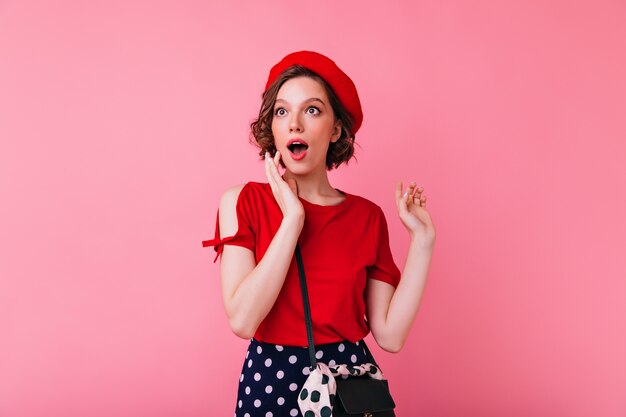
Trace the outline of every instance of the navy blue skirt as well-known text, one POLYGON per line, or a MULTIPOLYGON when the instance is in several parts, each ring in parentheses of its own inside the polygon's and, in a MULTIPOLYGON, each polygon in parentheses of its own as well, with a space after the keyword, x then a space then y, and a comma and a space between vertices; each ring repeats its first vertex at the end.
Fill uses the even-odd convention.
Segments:
MULTIPOLYGON (((265 343, 252 338, 247 351, 239 381, 237 401, 235 408, 235 417, 290 417, 302 416, 297 401, 299 393, 309 374, 310 361, 307 347, 287 346, 265 343)), ((365 342, 361 340, 354 343, 347 341, 316 345, 316 359, 330 366, 341 364, 358 365, 373 361, 368 356, 363 346, 365 342)))

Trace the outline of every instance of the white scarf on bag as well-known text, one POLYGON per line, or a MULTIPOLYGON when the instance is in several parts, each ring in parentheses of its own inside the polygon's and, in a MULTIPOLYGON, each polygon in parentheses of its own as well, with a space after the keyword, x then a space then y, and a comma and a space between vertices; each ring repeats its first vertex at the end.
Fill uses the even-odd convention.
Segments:
POLYGON ((298 398, 299 407, 304 417, 329 417, 332 415, 333 403, 336 393, 336 387, 335 376, 361 376, 366 374, 375 379, 383 380, 383 375, 380 369, 375 365, 371 363, 367 363, 360 365, 347 365, 343 364, 330 367, 323 362, 318 362, 315 370, 311 371, 300 392, 298 398))

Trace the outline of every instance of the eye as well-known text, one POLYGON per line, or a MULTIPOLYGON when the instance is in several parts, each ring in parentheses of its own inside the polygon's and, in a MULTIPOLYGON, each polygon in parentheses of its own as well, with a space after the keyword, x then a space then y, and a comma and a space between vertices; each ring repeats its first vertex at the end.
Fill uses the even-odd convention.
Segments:
POLYGON ((317 107, 313 106, 309 106, 311 107, 307 108, 307 112, 310 114, 314 114, 315 115, 320 113, 320 111, 317 107), (310 109, 313 109, 317 112, 310 113, 312 112, 309 112, 310 109))
POLYGON ((277 115, 283 115, 278 113, 280 112, 278 111, 283 110, 284 112, 284 108, 280 107, 276 109, 275 108, 274 114, 277 115))

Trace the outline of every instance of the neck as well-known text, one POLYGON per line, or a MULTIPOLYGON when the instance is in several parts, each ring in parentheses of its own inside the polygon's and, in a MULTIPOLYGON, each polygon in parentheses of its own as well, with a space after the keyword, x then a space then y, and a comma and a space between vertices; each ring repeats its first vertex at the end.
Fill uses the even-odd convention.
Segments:
POLYGON ((298 175, 286 170, 283 176, 283 180, 293 179, 296 181, 298 190, 298 196, 310 202, 322 202, 327 198, 342 195, 332 187, 328 179, 327 171, 325 170, 318 172, 310 172, 304 175, 298 175))

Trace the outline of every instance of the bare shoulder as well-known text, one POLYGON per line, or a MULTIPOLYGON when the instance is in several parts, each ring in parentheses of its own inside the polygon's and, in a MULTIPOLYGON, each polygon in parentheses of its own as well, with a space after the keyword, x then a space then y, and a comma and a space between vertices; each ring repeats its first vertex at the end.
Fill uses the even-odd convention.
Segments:
POLYGON ((235 207, 239 195, 241 191, 246 184, 240 184, 232 186, 226 189, 222 195, 220 201, 220 209, 223 205, 227 206, 231 205, 235 207))
POLYGON ((236 207, 239 195, 245 184, 240 184, 228 188, 225 190, 220 199, 219 208, 219 213, 220 232, 221 236, 229 236, 235 234, 238 229, 236 210, 236 207))

